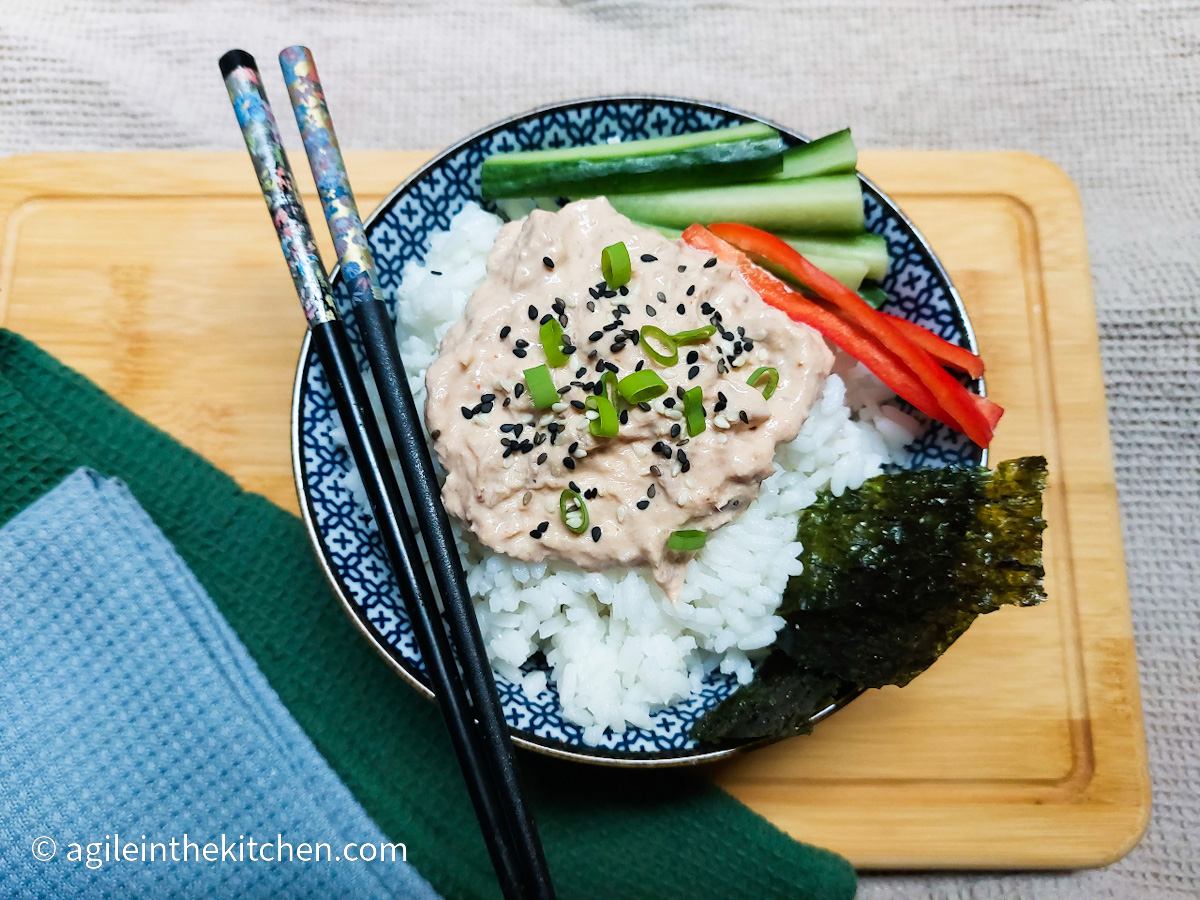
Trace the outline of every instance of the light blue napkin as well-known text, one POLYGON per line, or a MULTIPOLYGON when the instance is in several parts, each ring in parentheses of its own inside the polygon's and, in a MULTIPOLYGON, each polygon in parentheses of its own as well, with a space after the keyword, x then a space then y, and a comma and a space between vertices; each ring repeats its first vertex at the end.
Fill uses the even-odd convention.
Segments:
POLYGON ((0 530, 0 897, 262 897, 437 897, 397 848, 392 862, 389 839, 373 823, 294 721, 180 557, 122 484, 82 468, 0 530))

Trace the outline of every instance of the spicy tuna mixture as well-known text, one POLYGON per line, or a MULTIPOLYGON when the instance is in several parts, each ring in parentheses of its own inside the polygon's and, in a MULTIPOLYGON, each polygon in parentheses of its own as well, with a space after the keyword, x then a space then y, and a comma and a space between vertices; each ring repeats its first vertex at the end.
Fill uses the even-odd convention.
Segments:
POLYGON ((667 549, 668 535, 680 529, 714 530, 727 522, 757 496, 760 482, 772 473, 775 444, 794 439, 832 366, 832 354, 818 333, 765 304, 726 264, 632 222, 599 198, 572 203, 555 212, 537 211, 502 228, 488 259, 487 279, 469 299, 463 317, 448 330, 427 373, 426 421, 447 476, 442 495, 449 512, 467 525, 485 545, 519 560, 538 561, 555 556, 596 572, 618 566, 647 566, 672 599, 682 587, 688 555, 667 549), (619 426, 614 436, 593 436, 587 398, 606 393, 605 372, 618 380, 645 368, 656 372, 668 389, 648 402, 618 404, 619 426), (543 324, 557 321, 566 364, 548 371, 560 397, 550 408, 536 408, 526 384, 526 369, 548 363, 539 339, 543 324), (703 328, 714 333, 679 345, 677 363, 662 365, 640 337, 644 325, 673 335, 703 328), (601 249, 618 242, 625 244, 632 265, 629 282, 614 291, 601 273, 601 249), (689 437, 684 416, 684 391, 701 388, 705 430, 689 437), (769 399, 746 379, 763 366, 776 369, 779 381, 769 399), (586 508, 587 526, 572 503, 564 517, 559 504, 564 489, 579 493, 586 508))

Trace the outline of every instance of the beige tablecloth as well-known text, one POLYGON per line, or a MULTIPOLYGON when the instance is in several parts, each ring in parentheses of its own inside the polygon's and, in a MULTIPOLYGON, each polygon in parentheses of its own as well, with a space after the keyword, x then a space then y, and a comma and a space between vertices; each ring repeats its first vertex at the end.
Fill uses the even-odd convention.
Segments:
POLYGON ((815 134, 852 124, 861 146, 1024 150, 1046 156, 1066 169, 1082 190, 1095 279, 1155 790, 1155 815, 1145 839, 1125 860, 1105 870, 1053 875, 867 875, 862 896, 964 898, 1035 897, 1115 898, 1200 896, 1200 640, 1195 582, 1200 572, 1200 311, 1200 5, 1190 2, 967 2, 963 0, 780 2, 776 0, 441 2, 278 0, 0 0, 0 154, 39 150, 240 147, 240 139, 218 79, 216 59, 234 45, 259 55, 272 96, 285 97, 273 55, 288 43, 305 42, 320 60, 344 147, 419 148, 439 146, 504 115, 558 99, 622 90, 673 93, 734 103, 815 134))

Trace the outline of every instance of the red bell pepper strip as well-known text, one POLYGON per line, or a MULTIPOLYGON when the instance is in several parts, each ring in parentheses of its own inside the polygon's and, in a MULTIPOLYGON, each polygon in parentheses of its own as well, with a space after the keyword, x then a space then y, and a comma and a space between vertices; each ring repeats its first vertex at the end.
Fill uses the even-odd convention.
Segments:
POLYGON ((980 357, 965 348, 945 340, 922 326, 897 316, 886 313, 880 313, 904 336, 923 349, 942 365, 967 374, 974 378, 981 378, 984 372, 984 364, 980 357))
POLYGON ((957 424, 958 429, 981 447, 989 445, 994 431, 981 411, 970 399, 970 393, 923 349, 904 336, 881 314, 864 301, 860 296, 813 265, 799 253, 774 235, 751 226, 733 223, 720 223, 709 226, 712 233, 748 253, 781 266, 796 277, 820 297, 838 308, 850 322, 879 341, 896 355, 933 394, 937 402, 957 424))
POLYGON ((893 353, 880 342, 862 332, 837 314, 807 299, 761 267, 753 263, 745 254, 699 225, 692 225, 683 234, 683 240, 693 247, 711 253, 737 269, 750 288, 760 295, 767 304, 778 308, 794 320, 812 327, 835 345, 861 362, 894 391, 924 413, 961 431, 956 421, 943 409, 927 386, 893 353))

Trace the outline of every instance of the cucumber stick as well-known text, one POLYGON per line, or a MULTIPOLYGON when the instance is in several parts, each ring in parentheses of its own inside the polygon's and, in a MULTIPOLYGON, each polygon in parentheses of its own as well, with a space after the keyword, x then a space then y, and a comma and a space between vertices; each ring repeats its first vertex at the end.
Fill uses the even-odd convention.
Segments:
POLYGON ((855 172, 857 165, 857 151, 848 128, 785 151, 783 158, 783 168, 777 175, 773 176, 774 180, 789 180, 798 178, 855 172))
POLYGON ((484 160, 481 175, 481 192, 488 199, 548 195, 590 196, 619 192, 660 190, 698 184, 720 184, 766 178, 780 171, 785 143, 776 130, 759 122, 721 129, 667 137, 606 144, 495 154, 484 160))
POLYGON ((824 233, 854 235, 863 232, 865 224, 861 186, 856 175, 840 175, 782 182, 767 182, 631 194, 612 194, 607 197, 615 209, 634 220, 683 229, 694 223, 735 222, 751 225, 775 232, 794 233, 824 233))
MULTIPOLYGON (((806 251, 801 250, 808 260, 820 269, 852 289, 857 289, 867 276, 867 264, 864 260, 848 256, 810 254, 806 251)), ((671 240, 679 240, 683 234, 681 230, 668 227, 639 222, 633 224, 655 230, 671 240)), ((776 274, 793 283, 794 279, 784 271, 772 269, 776 274)), ((788 239, 789 244, 796 239, 788 239)))
POLYGON ((880 235, 865 233, 856 236, 804 235, 778 235, 798 252, 807 257, 832 257, 852 259, 862 262, 867 268, 866 278, 881 282, 889 269, 889 257, 886 239, 880 235))

